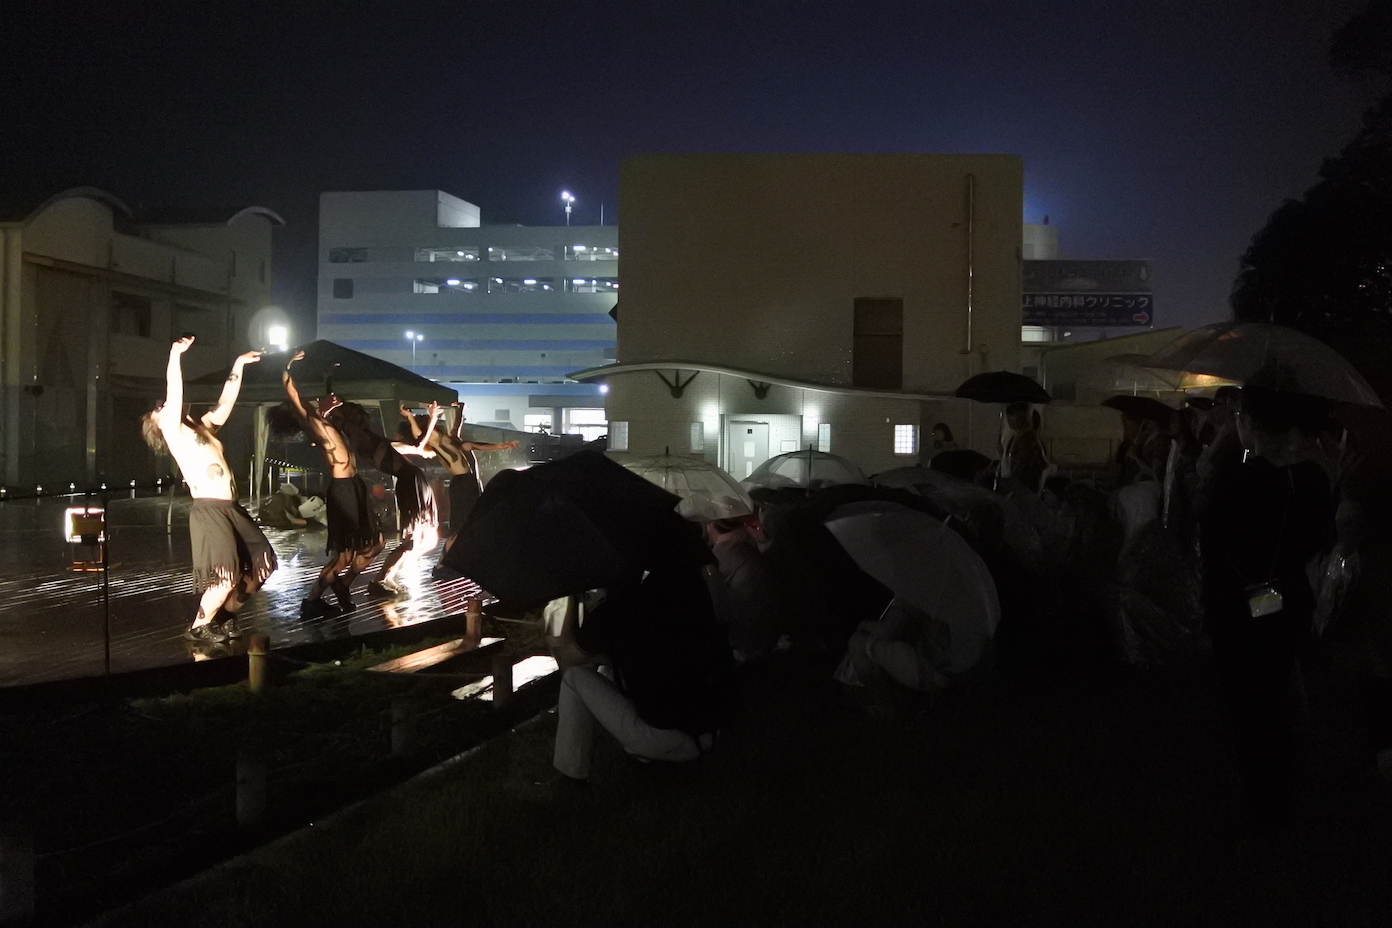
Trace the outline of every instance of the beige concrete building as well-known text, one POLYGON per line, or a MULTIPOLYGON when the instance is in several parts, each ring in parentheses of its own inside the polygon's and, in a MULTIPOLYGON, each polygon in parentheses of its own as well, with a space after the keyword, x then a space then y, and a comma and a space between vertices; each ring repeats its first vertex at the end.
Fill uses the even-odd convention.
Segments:
POLYGON ((870 472, 916 462, 931 424, 942 419, 952 426, 960 442, 991 454, 996 440, 997 411, 950 398, 951 390, 973 373, 1020 367, 1023 164, 1011 155, 818 155, 663 155, 628 158, 621 169, 620 249, 623 255, 623 289, 618 310, 618 364, 572 375, 607 382, 611 447, 635 453, 700 452, 741 477, 772 454, 814 446, 848 457, 870 472))
POLYGON ((3 385, 3 414, 0 418, 0 480, 11 488, 153 478, 157 461, 140 440, 137 419, 164 395, 163 375, 171 340, 190 331, 198 337, 184 364, 187 380, 224 367, 240 352, 271 342, 271 329, 286 322, 270 305, 271 229, 284 223, 277 213, 258 207, 205 216, 136 217, 121 200, 93 187, 61 192, 42 203, 0 213, 0 381, 3 385))

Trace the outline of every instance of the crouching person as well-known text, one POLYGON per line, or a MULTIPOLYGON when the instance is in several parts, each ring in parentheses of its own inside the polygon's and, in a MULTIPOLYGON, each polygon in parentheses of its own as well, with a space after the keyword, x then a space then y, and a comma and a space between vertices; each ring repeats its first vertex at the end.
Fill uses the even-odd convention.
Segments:
POLYGON ((950 627, 896 597, 889 605, 880 619, 861 623, 848 642, 847 655, 837 673, 837 679, 849 685, 874 687, 888 680, 921 694, 937 692, 989 668, 992 656, 991 638, 983 633, 975 634, 961 627, 950 627))
POLYGON ((564 671, 558 703, 558 723, 553 764, 563 775, 580 781, 589 778, 596 725, 611 734, 629 754, 641 760, 679 762, 695 760, 713 747, 719 729, 730 719, 737 704, 732 653, 715 616, 703 577, 694 565, 654 569, 641 582, 608 588, 604 601, 589 611, 577 633, 578 644, 593 657, 589 663, 572 665, 564 671))

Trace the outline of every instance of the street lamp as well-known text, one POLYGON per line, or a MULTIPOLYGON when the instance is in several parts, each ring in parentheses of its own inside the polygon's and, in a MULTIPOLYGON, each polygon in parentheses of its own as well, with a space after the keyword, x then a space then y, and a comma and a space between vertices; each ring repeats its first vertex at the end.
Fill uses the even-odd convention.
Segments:
POLYGON ((404 333, 404 337, 411 343, 412 359, 412 368, 413 374, 416 370, 416 352, 418 343, 424 340, 424 335, 421 333, 417 333, 409 330, 404 333))
POLYGON ((561 198, 565 203, 566 226, 570 225, 572 206, 576 198, 567 191, 562 191, 561 198))

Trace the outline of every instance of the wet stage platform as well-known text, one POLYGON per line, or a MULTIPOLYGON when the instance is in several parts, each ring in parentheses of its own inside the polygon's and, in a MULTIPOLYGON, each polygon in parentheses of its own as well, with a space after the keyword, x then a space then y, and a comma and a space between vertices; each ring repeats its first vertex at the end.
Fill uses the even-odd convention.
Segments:
MULTIPOLYGON (((81 498, 0 502, 0 688, 104 674, 104 613, 109 612, 111 673, 118 673, 192 662, 231 653, 227 648, 197 649, 181 639, 197 607, 191 576, 187 516, 190 500, 182 494, 174 499, 169 531, 170 497, 115 497, 108 502, 109 607, 104 607, 102 573, 69 571, 75 553, 91 552, 68 544, 63 534, 64 510, 84 504, 81 498)), ((325 562, 325 530, 265 530, 280 560, 280 567, 241 612, 243 628, 268 635, 273 649, 351 637, 463 613, 465 600, 481 592, 470 580, 436 581, 429 576, 440 548, 419 559, 402 577, 412 596, 403 602, 368 599, 363 588, 379 575, 380 559, 354 583, 355 610, 347 614, 303 620, 299 604, 325 562)))

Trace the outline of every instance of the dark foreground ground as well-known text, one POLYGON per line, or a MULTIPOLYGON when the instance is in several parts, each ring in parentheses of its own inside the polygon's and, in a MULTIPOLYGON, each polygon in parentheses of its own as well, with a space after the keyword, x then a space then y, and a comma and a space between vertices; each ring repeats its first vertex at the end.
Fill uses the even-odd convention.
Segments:
POLYGON ((632 763, 607 739, 590 785, 558 782, 549 762, 555 716, 547 713, 463 761, 103 920, 105 926, 596 925, 1384 925, 1392 921, 1392 789, 1374 775, 1337 687, 1315 674, 1310 679, 1310 712, 1300 736, 1299 798, 1289 825, 1271 834, 1255 834, 1244 820, 1223 717, 1204 656, 1181 668, 1096 674, 1006 671, 978 686, 880 720, 843 707, 838 691, 791 654, 746 678, 747 711, 707 759, 669 769, 632 763))

